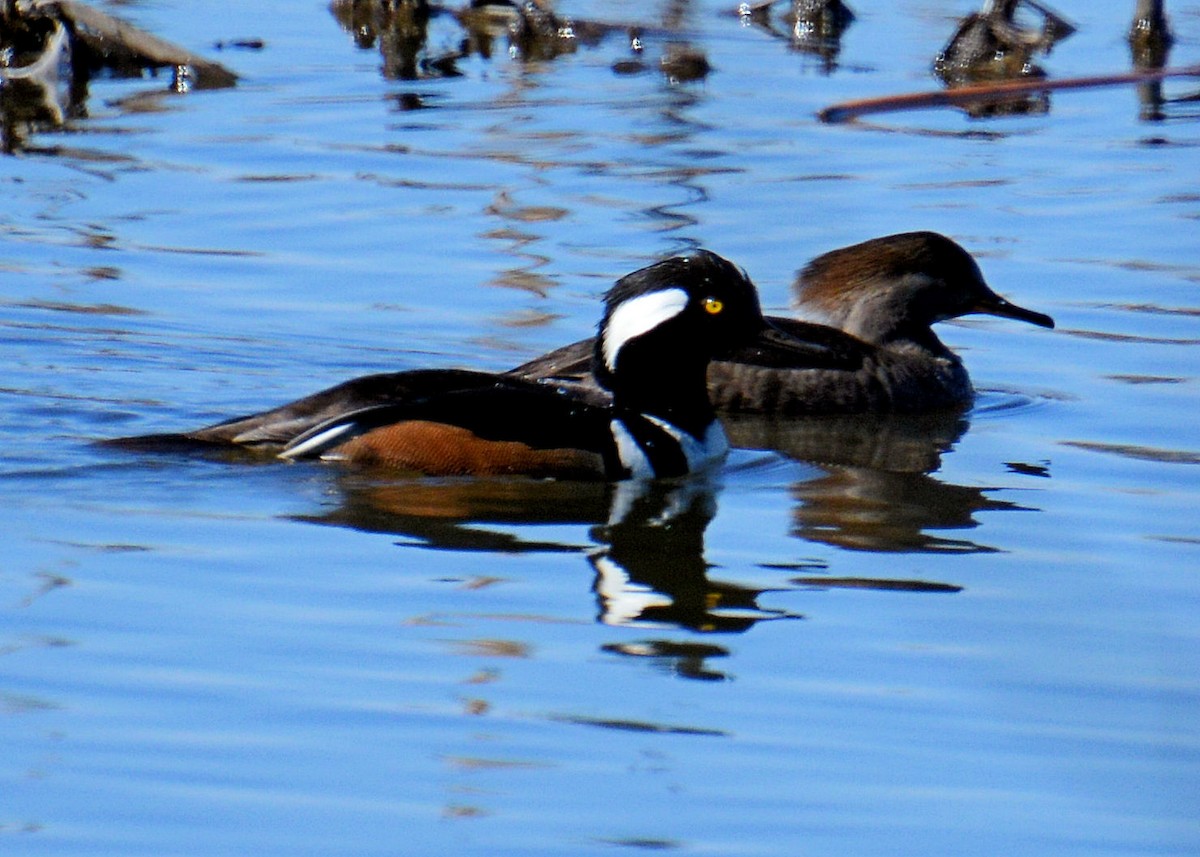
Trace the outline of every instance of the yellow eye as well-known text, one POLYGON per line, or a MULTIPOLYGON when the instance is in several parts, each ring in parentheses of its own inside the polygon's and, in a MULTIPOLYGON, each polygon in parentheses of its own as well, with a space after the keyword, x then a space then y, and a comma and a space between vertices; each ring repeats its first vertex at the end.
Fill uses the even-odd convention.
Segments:
POLYGON ((706 312, 713 315, 719 314, 723 311, 724 305, 722 301, 713 297, 707 297, 704 301, 703 305, 706 312))

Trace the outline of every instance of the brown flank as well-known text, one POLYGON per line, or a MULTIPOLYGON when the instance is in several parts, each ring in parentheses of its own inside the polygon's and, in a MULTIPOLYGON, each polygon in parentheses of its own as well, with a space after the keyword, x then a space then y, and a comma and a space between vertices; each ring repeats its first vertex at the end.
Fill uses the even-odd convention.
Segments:
POLYGON ((419 472, 430 476, 487 475, 521 475, 545 477, 596 479, 606 476, 600 454, 572 448, 537 449, 521 442, 484 440, 463 427, 421 420, 410 420, 378 428, 352 439, 333 450, 333 454, 358 464, 419 472))

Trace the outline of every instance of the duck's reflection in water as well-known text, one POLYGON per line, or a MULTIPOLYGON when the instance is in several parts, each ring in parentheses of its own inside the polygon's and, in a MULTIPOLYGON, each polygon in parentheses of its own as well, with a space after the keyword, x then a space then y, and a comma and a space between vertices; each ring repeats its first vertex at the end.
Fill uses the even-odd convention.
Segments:
POLYGON ((742 632, 763 619, 795 618, 795 614, 760 607, 756 601, 765 590, 710 577, 711 566, 705 558, 704 533, 717 511, 716 488, 710 480, 694 479, 681 483, 621 483, 615 486, 613 507, 608 522, 591 530, 597 546, 589 552, 589 561, 596 572, 595 585, 601 623, 619 625, 676 626, 698 631, 742 632))
POLYGON ((509 553, 586 553, 590 544, 527 538, 525 527, 536 525, 594 525, 607 519, 611 505, 612 486, 602 483, 517 479, 393 479, 349 472, 338 479, 340 502, 336 508, 320 516, 298 516, 301 520, 347 527, 365 532, 388 533, 403 537, 402 544, 437 550, 509 553))
MULTIPOLYGON (((713 577, 705 557, 705 530, 716 514, 718 485, 710 479, 698 477, 675 481, 602 484, 523 480, 376 480, 361 474, 347 474, 338 481, 342 500, 336 509, 319 516, 300 516, 302 520, 404 536, 402 544, 440 550, 510 553, 577 553, 584 557, 595 572, 593 584, 599 622, 603 624, 707 632, 743 632, 761 620, 799 617, 787 611, 760 607, 757 599, 767 590, 713 577), (589 537, 574 544, 558 527, 585 527, 589 537), (530 538, 538 530, 547 534, 547 539, 530 538)), ((671 672, 692 678, 719 679, 724 677, 706 666, 707 659, 729 655, 719 644, 653 639, 605 645, 605 652, 651 659, 671 672)))
MULTIPOLYGON (((589 552, 589 560, 596 574, 593 588, 597 598, 598 620, 605 624, 659 629, 682 628, 697 632, 742 633, 765 619, 801 618, 797 613, 760 606, 758 599, 769 590, 714 576, 705 555, 705 531, 717 512, 717 489, 710 480, 693 479, 683 483, 621 484, 615 487, 613 508, 608 522, 591 530, 596 547, 589 552)), ((730 656, 726 647, 708 641, 653 638, 612 643, 602 647, 607 652, 627 657, 644 658, 665 671, 683 677, 702 680, 723 680, 727 675, 709 666, 708 660, 730 656)))
MULTIPOLYGON (((768 616, 738 611, 753 606, 759 591, 712 582, 704 555, 704 532, 717 510, 717 487, 707 479, 654 483, 583 483, 518 479, 379 479, 352 471, 339 478, 341 501, 336 509, 307 520, 405 536, 408 544, 454 551, 586 553, 599 576, 596 586, 603 622, 653 621, 701 630, 738 630, 768 616), (590 545, 529 538, 545 525, 589 526, 590 545)), ((1036 511, 1032 507, 990 497, 991 488, 950 484, 931 475, 969 426, 966 414, 950 412, 920 415, 849 415, 778 419, 746 416, 725 418, 726 429, 735 448, 767 450, 818 466, 824 474, 792 483, 793 535, 806 541, 877 552, 993 552, 996 548, 962 536, 979 525, 975 515, 985 511, 1036 511)))
MULTIPOLYGON (((742 633, 764 620, 803 618, 798 613, 760 605, 764 592, 855 588, 907 592, 957 592, 960 587, 941 582, 890 579, 882 576, 837 576, 821 562, 758 563, 753 576, 772 582, 758 586, 717 574, 706 556, 705 533, 718 511, 719 485, 710 479, 615 484, 493 479, 443 480, 378 478, 350 471, 339 477, 340 503, 330 511, 304 520, 402 536, 401 544, 433 550, 579 554, 591 567, 599 623, 657 630, 681 629, 704 635, 672 640, 660 635, 605 644, 604 652, 644 659, 676 676, 715 681, 726 677, 710 663, 731 653, 708 634, 742 633)), ((826 475, 795 482, 790 489, 795 501, 793 534, 808 541, 872 551, 987 551, 993 549, 964 539, 951 539, 930 532, 975 527, 976 511, 1020 507, 987 498, 985 490, 941 483, 928 475, 968 425, 959 414, 934 417, 880 417, 774 421, 740 420, 729 424, 730 437, 739 445, 774 449, 796 458, 821 462, 826 475)))
POLYGON ((755 600, 764 591, 710 578, 704 554, 704 532, 717 510, 715 482, 697 477, 679 481, 604 483, 490 479, 381 481, 350 473, 340 480, 341 504, 321 516, 299 516, 303 520, 404 536, 403 544, 441 550, 510 553, 577 553, 585 556, 597 574, 594 583, 599 621, 612 625, 644 624, 681 627, 704 631, 743 631, 759 620, 788 614, 759 608, 755 600), (530 538, 528 533, 557 525, 587 527, 588 542, 530 538))
POLYGON ((726 421, 726 428, 735 447, 773 450, 791 458, 815 463, 826 471, 823 476, 795 483, 790 490, 794 499, 793 534, 806 540, 856 550, 887 552, 992 552, 995 548, 960 536, 945 536, 946 531, 962 532, 979 526, 974 515, 981 511, 1030 510, 1018 504, 989 497, 987 488, 953 485, 930 476, 940 467, 942 453, 949 451, 970 426, 965 415, 956 411, 921 415, 839 415, 782 420, 744 417, 726 421))

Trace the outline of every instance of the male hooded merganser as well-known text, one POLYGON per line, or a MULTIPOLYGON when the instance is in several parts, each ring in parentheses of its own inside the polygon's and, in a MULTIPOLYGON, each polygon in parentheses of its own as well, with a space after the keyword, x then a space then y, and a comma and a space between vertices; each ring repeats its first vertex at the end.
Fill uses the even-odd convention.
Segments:
MULTIPOLYGON (((828 359, 821 367, 810 364, 780 365, 777 354, 766 357, 749 346, 711 364, 708 373, 710 400, 718 411, 786 415, 850 413, 914 413, 966 407, 975 395, 962 360, 940 341, 932 329, 932 324, 975 312, 1025 321, 1051 329, 1055 324, 1049 316, 1019 307, 990 290, 973 258, 959 244, 935 232, 913 232, 878 238, 824 254, 811 261, 796 277, 797 308, 808 320, 769 318, 771 326, 827 350, 828 359)), ((551 352, 512 370, 514 376, 592 388, 585 356, 591 345, 583 341, 551 352)))
POLYGON ((593 377, 608 399, 598 404, 570 390, 506 375, 457 370, 421 370, 370 376, 350 381, 276 409, 185 433, 123 439, 114 443, 141 448, 198 445, 266 447, 285 459, 324 458, 434 475, 489 475, 518 474, 542 477, 622 479, 678 476, 707 469, 723 459, 729 446, 707 396, 705 370, 713 356, 739 346, 756 345, 758 353, 787 364, 827 365, 832 359, 822 347, 777 334, 763 319, 754 286, 742 271, 717 255, 705 250, 669 259, 624 276, 606 295, 604 314, 593 347, 593 377))

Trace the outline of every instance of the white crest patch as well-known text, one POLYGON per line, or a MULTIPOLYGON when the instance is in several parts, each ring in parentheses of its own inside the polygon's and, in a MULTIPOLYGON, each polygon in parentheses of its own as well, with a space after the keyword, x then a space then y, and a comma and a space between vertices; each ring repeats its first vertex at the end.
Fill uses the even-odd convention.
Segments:
POLYGON ((686 308, 689 298, 688 293, 680 288, 671 288, 643 294, 619 304, 610 315, 603 336, 603 356, 608 369, 615 372, 617 357, 621 349, 626 343, 678 315, 686 308))

